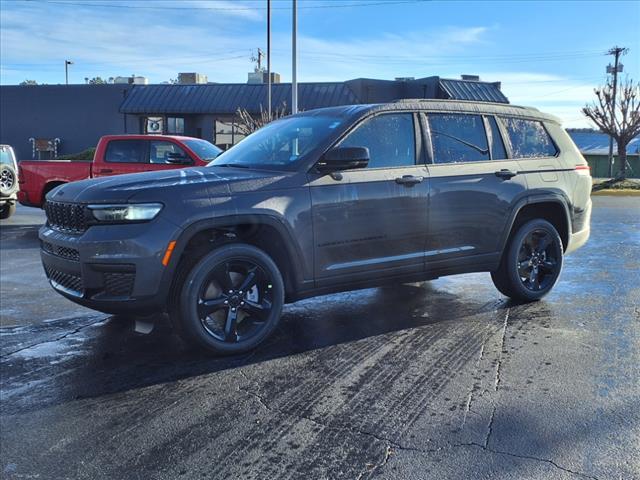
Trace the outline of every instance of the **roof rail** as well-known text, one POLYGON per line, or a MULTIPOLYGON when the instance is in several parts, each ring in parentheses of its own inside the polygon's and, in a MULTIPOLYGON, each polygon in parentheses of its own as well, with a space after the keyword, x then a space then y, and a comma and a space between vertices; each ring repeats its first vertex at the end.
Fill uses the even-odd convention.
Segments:
POLYGON ((468 100, 446 99, 424 98, 416 98, 412 99, 397 99, 388 103, 438 103, 442 102, 455 103, 482 104, 496 105, 499 106, 515 108, 526 110, 530 110, 539 111, 539 109, 533 107, 514 105, 509 103, 495 102, 490 102, 478 100, 468 100))

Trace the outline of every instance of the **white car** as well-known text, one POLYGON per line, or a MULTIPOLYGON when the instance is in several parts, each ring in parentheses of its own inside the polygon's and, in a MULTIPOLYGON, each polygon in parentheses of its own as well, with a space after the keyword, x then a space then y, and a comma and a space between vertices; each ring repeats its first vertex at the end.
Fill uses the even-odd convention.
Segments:
POLYGON ((11 146, 5 145, 0 145, 0 219, 7 219, 15 212, 17 200, 18 182, 18 169, 15 154, 11 146))

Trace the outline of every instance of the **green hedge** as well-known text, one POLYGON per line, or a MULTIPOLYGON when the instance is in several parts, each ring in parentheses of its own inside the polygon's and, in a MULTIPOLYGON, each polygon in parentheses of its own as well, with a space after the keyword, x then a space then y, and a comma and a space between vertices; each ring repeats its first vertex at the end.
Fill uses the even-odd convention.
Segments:
POLYGON ((94 155, 96 150, 95 146, 94 148, 90 148, 78 153, 71 154, 59 156, 58 155, 57 159, 62 160, 93 160, 94 155))

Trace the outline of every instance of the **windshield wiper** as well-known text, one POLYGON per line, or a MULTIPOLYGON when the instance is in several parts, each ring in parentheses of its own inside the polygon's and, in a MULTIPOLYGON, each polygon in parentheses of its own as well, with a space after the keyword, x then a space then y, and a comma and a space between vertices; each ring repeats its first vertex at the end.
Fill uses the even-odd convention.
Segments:
POLYGON ((215 164, 211 166, 218 167, 224 167, 239 168, 243 168, 247 169, 251 168, 251 167, 247 165, 235 164, 215 164))

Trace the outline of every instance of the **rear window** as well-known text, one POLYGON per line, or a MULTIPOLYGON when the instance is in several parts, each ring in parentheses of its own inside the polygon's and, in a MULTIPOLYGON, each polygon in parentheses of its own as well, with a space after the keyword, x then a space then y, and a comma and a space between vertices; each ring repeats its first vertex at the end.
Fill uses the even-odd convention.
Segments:
POLYGON ((142 140, 113 140, 108 143, 105 158, 105 162, 124 163, 147 163, 146 152, 146 141, 142 140))
POLYGON ((542 123, 538 121, 513 118, 502 118, 509 137, 512 149, 513 158, 525 158, 546 157, 555 156, 558 152, 551 138, 542 123))
POLYGON ((489 149, 483 119, 481 115, 455 114, 428 114, 433 150, 434 162, 439 164, 444 163, 451 163, 481 161, 490 160, 489 149))

